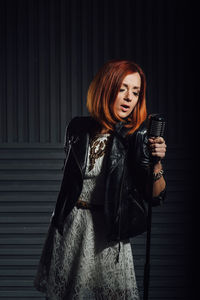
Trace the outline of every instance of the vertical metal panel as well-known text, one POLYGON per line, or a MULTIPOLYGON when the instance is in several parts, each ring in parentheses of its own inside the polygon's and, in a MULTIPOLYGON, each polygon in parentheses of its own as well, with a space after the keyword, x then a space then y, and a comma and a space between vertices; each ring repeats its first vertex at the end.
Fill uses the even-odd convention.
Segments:
POLYGON ((61 40, 60 49, 60 96, 61 100, 60 111, 60 140, 62 140, 67 120, 71 119, 70 118, 70 114, 69 111, 71 108, 71 103, 70 99, 71 99, 69 86, 70 84, 70 55, 68 47, 69 41, 70 40, 69 33, 70 22, 68 4, 69 6, 68 1, 61 1, 60 10, 60 28, 61 32, 60 33, 61 40))
MULTIPOLYGON (((7 58, 6 57, 7 55, 5 46, 1 45, 0 48, 0 58, 1 56, 0 63, 0 100, 1 98, 0 105, 0 122, 1 138, 4 142, 7 138, 7 123, 5 120, 5 115, 7 115, 7 104, 6 100, 7 96, 6 91, 6 78, 7 66, 6 62, 7 58)), ((4 6, 2 2, 0 2, 0 35, 2 39, 2 41, 6 42, 6 9, 5 4, 4 6)))
POLYGON ((149 111, 165 112, 170 125, 168 136, 169 141, 181 143, 183 136, 182 126, 185 119, 185 114, 183 106, 184 65, 185 31, 185 12, 184 1, 180 4, 176 1, 129 1, 100 1, 94 2, 90 0, 84 2, 80 0, 72 1, 56 0, 28 1, 13 1, 2 1, 1 40, 1 74, 2 82, 1 103, 2 113, 0 142, 24 142, 61 143, 63 136, 63 128, 72 116, 77 115, 88 114, 85 105, 87 89, 92 78, 99 68, 106 60, 119 57, 131 59, 139 63, 146 73, 148 82, 147 97, 149 111), (176 136, 173 130, 173 126, 177 128, 176 136))
MULTIPOLYGON (((50 15, 50 5, 46 5, 50 2, 48 1, 38 1, 38 46, 37 44, 38 50, 38 72, 39 70, 38 77, 39 81, 38 82, 38 111, 37 111, 39 119, 38 128, 39 126, 39 142, 45 143, 50 141, 50 133, 51 127, 50 122, 51 100, 51 88, 52 90, 51 81, 51 69, 52 67, 51 52, 53 49, 51 50, 52 43, 51 42, 51 29, 50 25, 51 20, 50 15)), ((51 121, 54 125, 54 117, 51 121)), ((52 85, 55 86, 56 82, 52 85)))
MULTIPOLYGON (((17 70, 17 42, 16 44, 17 36, 16 24, 17 14, 17 3, 14 3, 11 11, 8 7, 5 7, 6 21, 6 33, 5 40, 3 40, 1 44, 2 44, 7 54, 6 57, 6 93, 7 111, 5 112, 4 119, 7 126, 7 131, 6 142, 13 142, 17 141, 18 132, 17 113, 17 70)), ((9 0, 7 5, 11 4, 9 0)))
POLYGON ((29 32, 28 39, 29 51, 28 78, 29 80, 28 85, 29 95, 28 93, 29 105, 28 104, 29 109, 28 113, 29 115, 29 138, 28 142, 30 143, 35 142, 39 142, 40 140, 39 123, 40 125, 39 106, 40 101, 39 92, 39 84, 40 80, 39 73, 39 49, 38 45, 39 41, 39 26, 38 1, 28 1, 28 7, 29 11, 28 13, 29 25, 28 23, 29 28, 29 32))

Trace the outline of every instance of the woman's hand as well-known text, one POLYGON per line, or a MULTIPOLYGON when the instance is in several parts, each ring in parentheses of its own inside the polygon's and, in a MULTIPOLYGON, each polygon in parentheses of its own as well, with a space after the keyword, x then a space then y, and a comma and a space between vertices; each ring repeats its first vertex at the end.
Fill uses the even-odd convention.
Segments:
POLYGON ((151 137, 153 138, 149 138, 149 145, 150 151, 152 156, 156 158, 163 159, 165 156, 166 150, 166 146, 167 148, 165 141, 162 137, 155 137, 157 138, 151 137))
MULTIPOLYGON (((162 160, 165 156, 166 152, 166 146, 167 148, 165 141, 162 137, 155 137, 157 138, 152 137, 154 138, 149 138, 149 146, 150 152, 152 156, 153 157, 158 159, 155 163, 153 167, 153 171, 155 175, 156 174, 159 173, 162 169, 161 158, 162 160)), ((162 191, 165 189, 166 185, 165 180, 163 176, 162 175, 159 179, 154 182, 153 187, 153 197, 156 197, 160 195, 161 191, 162 191)))

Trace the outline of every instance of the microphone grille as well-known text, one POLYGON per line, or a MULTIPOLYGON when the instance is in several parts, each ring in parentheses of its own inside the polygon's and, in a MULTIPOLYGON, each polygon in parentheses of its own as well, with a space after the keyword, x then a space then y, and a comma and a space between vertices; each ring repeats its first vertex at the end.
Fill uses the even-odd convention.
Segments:
POLYGON ((156 137, 160 136, 163 137, 164 135, 164 131, 166 122, 165 122, 163 117, 157 114, 153 114, 149 116, 148 133, 149 136, 156 137))

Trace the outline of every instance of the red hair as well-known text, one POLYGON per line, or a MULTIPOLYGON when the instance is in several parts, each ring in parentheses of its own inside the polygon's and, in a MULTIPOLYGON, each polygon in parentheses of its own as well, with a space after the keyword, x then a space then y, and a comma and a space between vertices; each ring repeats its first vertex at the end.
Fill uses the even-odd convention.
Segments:
POLYGON ((146 107, 146 99, 145 95, 146 91, 146 81, 145 76, 141 68, 135 63, 130 61, 124 60, 112 60, 105 63, 98 72, 92 81, 89 87, 87 97, 87 107, 90 114, 94 118, 101 124, 103 128, 113 131, 116 123, 124 120, 115 114, 113 108, 115 100, 120 89, 124 78, 129 74, 135 73, 139 73, 141 80, 141 86, 138 101, 132 112, 127 119, 128 123, 124 125, 129 128, 128 135, 134 132, 146 118, 147 114, 146 107))

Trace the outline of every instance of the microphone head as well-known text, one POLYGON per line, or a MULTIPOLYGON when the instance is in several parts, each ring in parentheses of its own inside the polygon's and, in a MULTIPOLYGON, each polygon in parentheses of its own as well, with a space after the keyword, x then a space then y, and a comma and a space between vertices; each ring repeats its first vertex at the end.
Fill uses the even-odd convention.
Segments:
POLYGON ((148 118, 148 120, 147 133, 149 137, 163 137, 164 135, 164 131, 166 122, 165 122, 163 117, 159 114, 150 114, 148 118))

